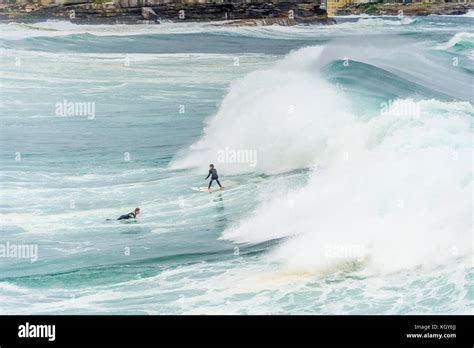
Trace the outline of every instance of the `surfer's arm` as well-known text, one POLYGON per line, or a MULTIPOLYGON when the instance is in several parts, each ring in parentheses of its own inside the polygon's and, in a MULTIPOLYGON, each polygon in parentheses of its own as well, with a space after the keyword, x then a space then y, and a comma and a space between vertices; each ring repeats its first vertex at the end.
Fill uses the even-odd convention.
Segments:
POLYGON ((204 179, 207 180, 211 174, 211 172, 210 170, 206 178, 204 179))

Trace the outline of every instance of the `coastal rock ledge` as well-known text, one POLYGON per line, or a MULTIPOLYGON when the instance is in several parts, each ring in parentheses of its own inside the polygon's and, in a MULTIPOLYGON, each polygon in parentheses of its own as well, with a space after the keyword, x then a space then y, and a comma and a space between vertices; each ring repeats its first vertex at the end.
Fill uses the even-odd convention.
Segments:
POLYGON ((236 26, 247 25, 275 25, 290 26, 298 24, 336 24, 335 20, 327 16, 326 10, 320 8, 320 1, 275 0, 266 2, 259 0, 232 1, 220 0, 207 2, 211 0, 183 0, 179 1, 161 0, 42 0, 41 5, 29 3, 29 0, 18 0, 13 4, 3 5, 0 9, 0 21, 37 22, 49 19, 64 19, 79 24, 159 24, 163 22, 198 22, 227 21, 219 24, 236 26))

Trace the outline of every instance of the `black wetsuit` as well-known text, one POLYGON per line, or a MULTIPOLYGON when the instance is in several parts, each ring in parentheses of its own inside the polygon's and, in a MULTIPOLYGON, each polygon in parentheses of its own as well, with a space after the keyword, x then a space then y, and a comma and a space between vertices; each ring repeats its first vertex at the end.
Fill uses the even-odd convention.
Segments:
POLYGON ((121 220, 134 218, 134 219, 136 218, 136 214, 134 212, 130 212, 130 213, 123 215, 122 215, 116 220, 121 220))
POLYGON ((205 179, 208 179, 210 175, 211 176, 211 180, 210 180, 208 188, 210 188, 212 183, 214 180, 218 183, 219 187, 223 187, 222 186, 219 181, 218 178, 217 170, 215 168, 211 168, 213 169, 210 169, 208 175, 205 179))

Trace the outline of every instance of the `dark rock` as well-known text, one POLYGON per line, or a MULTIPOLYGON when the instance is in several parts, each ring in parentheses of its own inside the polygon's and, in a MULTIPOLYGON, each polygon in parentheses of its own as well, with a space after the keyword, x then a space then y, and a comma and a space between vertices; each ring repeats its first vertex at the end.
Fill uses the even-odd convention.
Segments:
POLYGON ((377 15, 385 15, 398 16, 401 10, 404 16, 426 16, 431 14, 444 15, 462 15, 467 13, 470 9, 474 9, 474 5, 471 1, 470 3, 383 3, 351 4, 337 11, 338 15, 362 14, 377 15))
POLYGON ((162 20, 177 22, 202 22, 230 20, 229 25, 280 25, 289 26, 299 24, 335 24, 334 20, 328 18, 326 12, 312 2, 302 3, 295 0, 268 2, 257 0, 250 0, 249 2, 213 3, 164 2, 163 0, 120 0, 116 2, 101 3, 95 0, 67 0, 63 5, 44 6, 31 13, 17 13, 13 16, 4 15, 9 20, 28 22, 42 21, 53 18, 62 18, 78 24, 108 24, 119 23, 123 24, 150 23, 158 23, 162 20))

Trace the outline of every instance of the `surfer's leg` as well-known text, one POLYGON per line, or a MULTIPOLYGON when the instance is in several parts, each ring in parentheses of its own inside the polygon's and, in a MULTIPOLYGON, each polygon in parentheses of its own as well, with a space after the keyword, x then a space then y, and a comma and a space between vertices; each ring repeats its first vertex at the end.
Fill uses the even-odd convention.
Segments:
POLYGON ((219 181, 218 179, 215 179, 219 186, 220 187, 222 188, 222 186, 219 181))
POLYGON ((211 179, 208 186, 208 188, 209 190, 213 181, 213 179, 211 179))

